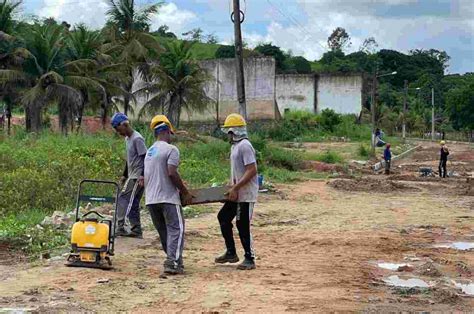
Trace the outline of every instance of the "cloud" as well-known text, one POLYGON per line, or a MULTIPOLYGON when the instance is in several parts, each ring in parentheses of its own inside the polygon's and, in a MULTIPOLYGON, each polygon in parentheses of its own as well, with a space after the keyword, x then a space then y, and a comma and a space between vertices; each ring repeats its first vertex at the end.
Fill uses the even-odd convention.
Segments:
POLYGON ((44 5, 35 13, 40 17, 47 18, 52 17, 58 21, 66 21, 71 24, 84 23, 93 28, 101 28, 105 23, 105 17, 108 5, 103 1, 84 0, 79 2, 72 2, 68 0, 44 0, 44 5))
POLYGON ((466 66, 474 55, 474 43, 472 39, 474 35, 474 15, 465 12, 473 12, 474 6, 470 0, 439 1, 436 5, 432 1, 416 0, 358 0, 356 6, 354 1, 342 0, 298 1, 301 10, 295 14, 290 14, 288 10, 278 9, 283 7, 283 0, 270 0, 270 6, 274 21, 280 22, 270 22, 263 32, 255 31, 244 34, 244 38, 251 46, 263 42, 270 42, 287 50, 292 50, 293 54, 300 54, 311 60, 319 59, 327 49, 326 39, 334 29, 339 26, 344 27, 351 36, 352 45, 347 52, 357 51, 366 38, 374 36, 381 49, 393 49, 407 52, 412 49, 434 49, 445 50, 451 57, 451 72, 468 71, 474 71, 474 65, 466 66), (415 16, 410 12, 414 10, 418 12, 415 16), (431 5, 430 10, 426 9, 426 5, 431 5), (446 11, 447 3, 451 9, 446 11))
MULTIPOLYGON (((100 28, 106 23, 106 14, 108 7, 107 1, 85 0, 74 2, 67 0, 44 0, 44 5, 35 13, 40 17, 47 18, 52 17, 59 21, 66 21, 72 25, 80 23, 84 23, 93 28, 100 28)), ((195 20, 196 16, 193 12, 179 9, 175 3, 171 2, 165 4, 160 8, 158 13, 151 17, 152 30, 156 29, 160 26, 164 24, 168 25, 173 32, 181 32, 184 28, 195 20)))
POLYGON ((152 30, 155 30, 162 25, 166 24, 171 29, 169 30, 179 35, 182 31, 187 30, 186 27, 196 21, 196 14, 190 11, 186 10, 180 10, 175 3, 167 3, 161 7, 158 13, 152 19, 152 30))

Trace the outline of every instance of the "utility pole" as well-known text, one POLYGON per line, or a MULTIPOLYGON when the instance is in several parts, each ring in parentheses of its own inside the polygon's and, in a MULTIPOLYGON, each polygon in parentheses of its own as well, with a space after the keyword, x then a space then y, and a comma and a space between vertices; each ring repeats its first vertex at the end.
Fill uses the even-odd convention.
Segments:
MULTIPOLYGON (((241 21, 240 0, 233 0, 233 8, 232 21, 234 24, 235 50, 235 54, 237 86, 237 93, 239 105, 239 113, 247 120, 247 115, 245 95, 245 82, 244 78, 243 55, 243 49, 241 29, 241 24, 243 21, 242 19, 241 21)), ((244 17, 242 12, 243 19, 244 17)))
POLYGON ((404 80, 404 94, 403 113, 403 119, 402 132, 402 136, 404 142, 406 138, 406 121, 407 107, 407 103, 408 85, 408 81, 406 80, 404 80))
POLYGON ((433 142, 435 139, 435 116, 434 99, 434 89, 432 86, 431 90, 432 94, 431 101, 432 99, 432 131, 431 129, 432 137, 433 142))

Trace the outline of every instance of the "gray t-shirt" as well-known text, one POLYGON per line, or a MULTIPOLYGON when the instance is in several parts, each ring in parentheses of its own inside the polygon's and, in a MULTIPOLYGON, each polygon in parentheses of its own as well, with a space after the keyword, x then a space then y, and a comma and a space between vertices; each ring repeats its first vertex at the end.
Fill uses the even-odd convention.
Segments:
POLYGON ((168 174, 168 165, 178 166, 180 158, 178 148, 175 146, 162 141, 156 141, 148 150, 145 159, 145 197, 146 205, 163 203, 167 203, 181 205, 181 203, 179 191, 170 178, 168 174))
MULTIPOLYGON (((256 154, 254 149, 251 143, 246 139, 245 139, 233 144, 231 148, 231 180, 232 184, 237 184, 243 176, 245 172, 245 166, 255 163, 256 165, 256 154)), ((257 201, 258 189, 258 179, 256 174, 248 183, 239 190, 238 202, 248 202, 252 203, 257 201)))
POLYGON ((144 164, 144 157, 147 151, 144 139, 141 134, 134 130, 133 134, 125 139, 126 145, 127 158, 128 178, 133 179, 137 179, 143 174, 144 164))

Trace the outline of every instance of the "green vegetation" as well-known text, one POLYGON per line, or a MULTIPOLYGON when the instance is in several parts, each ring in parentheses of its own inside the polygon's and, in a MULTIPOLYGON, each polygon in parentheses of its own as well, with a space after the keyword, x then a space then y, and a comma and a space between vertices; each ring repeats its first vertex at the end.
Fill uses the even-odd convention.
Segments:
POLYGON ((368 158, 370 155, 370 148, 366 147, 364 144, 360 144, 360 146, 358 148, 358 155, 363 158, 368 158))
POLYGON ((257 131, 262 137, 278 141, 296 141, 315 142, 334 139, 335 138, 354 141, 369 141, 371 130, 369 125, 362 124, 358 123, 357 118, 353 115, 340 115, 329 109, 324 109, 320 115, 305 111, 295 111, 286 113, 284 118, 270 127, 265 129, 261 129, 257 131))
POLYGON ((326 151, 326 152, 317 156, 316 156, 315 160, 331 164, 340 163, 344 160, 343 159, 338 153, 331 151, 326 151))
MULTIPOLYGON (((38 135, 27 133, 20 129, 11 137, 2 138, 0 145, 0 171, 3 175, 0 184, 0 242, 9 243, 18 248, 23 248, 26 253, 35 253, 67 244, 67 233, 46 227, 42 228, 36 227, 46 215, 50 215, 54 210, 69 211, 73 208, 78 185, 81 179, 87 178, 117 181, 123 169, 124 161, 124 140, 115 135, 105 133, 92 135, 70 135, 66 137, 59 134, 45 134, 38 135)), ((178 140, 181 156, 180 172, 191 187, 200 187, 227 183, 230 174, 229 161, 230 144, 222 140, 209 139, 207 143, 200 141, 193 143, 178 140)), ((265 140, 257 136, 253 139, 259 156, 259 170, 269 182, 292 182, 311 175, 300 172, 302 159, 302 155, 267 144, 265 140)), ((187 214, 190 218, 205 211, 202 207, 195 207, 187 214)), ((153 144, 149 130, 141 130, 145 135, 148 145, 153 144)), ((91 188, 92 194, 105 191, 91 188)))

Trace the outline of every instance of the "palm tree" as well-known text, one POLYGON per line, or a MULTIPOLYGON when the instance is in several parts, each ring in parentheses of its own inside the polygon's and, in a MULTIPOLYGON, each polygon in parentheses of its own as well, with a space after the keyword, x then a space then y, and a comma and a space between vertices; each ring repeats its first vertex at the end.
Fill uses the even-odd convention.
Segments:
MULTIPOLYGON (((21 47, 20 41, 11 35, 15 24, 14 16, 18 11, 22 1, 0 0, 0 69, 4 69, 15 65, 19 62, 19 57, 17 49, 21 47)), ((12 101, 15 96, 14 89, 9 89, 5 87, 0 90, 0 98, 7 104, 7 122, 8 134, 10 134, 10 126, 12 105, 12 101)))
POLYGON ((10 0, 0 0, 0 32, 11 34, 13 30, 13 27, 15 23, 14 18, 14 16, 17 12, 22 2, 21 0, 14 1, 10 0))
POLYGON ((133 0, 109 0, 109 9, 107 12, 109 19, 104 31, 111 43, 115 43, 121 45, 121 51, 116 55, 118 62, 125 64, 128 77, 128 82, 123 85, 123 102, 124 112, 127 114, 130 108, 130 102, 132 98, 132 89, 134 72, 146 80, 146 75, 149 63, 155 58, 162 49, 155 37, 148 33, 151 15, 157 13, 161 3, 146 6, 140 9, 136 7, 133 0))
POLYGON ((147 84, 136 92, 137 95, 151 94, 152 95, 140 111, 140 115, 147 113, 156 113, 159 107, 163 108, 172 124, 179 126, 182 109, 189 111, 195 110, 200 111, 204 110, 212 100, 204 93, 204 85, 209 79, 208 73, 203 69, 199 65, 194 59, 191 52, 193 42, 180 41, 167 44, 165 52, 161 55, 160 64, 153 63, 150 67, 150 75, 151 83, 147 84))
POLYGON ((78 69, 92 65, 94 60, 86 59, 80 59, 72 61, 67 60, 65 52, 65 41, 64 28, 57 25, 45 25, 33 24, 23 36, 27 48, 22 50, 24 57, 19 68, 0 69, 0 83, 4 86, 14 86, 18 89, 19 99, 25 108, 27 130, 36 132, 41 129, 41 117, 42 111, 47 105, 57 102, 59 109, 59 120, 62 131, 67 134, 67 126, 72 107, 81 102, 80 88, 100 88, 100 83, 82 74, 78 69))

